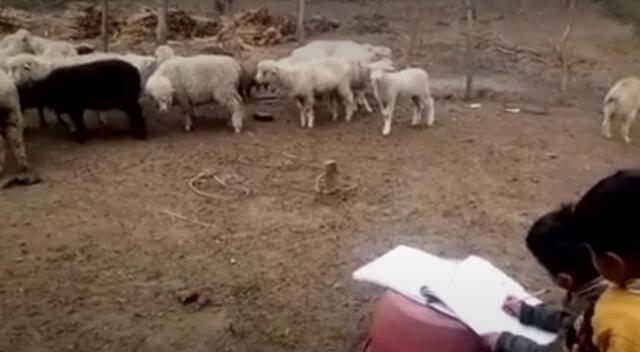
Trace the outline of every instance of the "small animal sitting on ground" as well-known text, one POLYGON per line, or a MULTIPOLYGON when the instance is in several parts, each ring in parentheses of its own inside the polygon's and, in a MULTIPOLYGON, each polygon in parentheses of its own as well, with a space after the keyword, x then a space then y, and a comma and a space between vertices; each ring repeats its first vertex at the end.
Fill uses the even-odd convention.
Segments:
POLYGON ((618 116, 624 119, 621 126, 620 131, 621 138, 628 144, 632 142, 629 136, 631 127, 635 120, 640 106, 640 79, 636 77, 627 77, 617 82, 609 91, 604 100, 603 109, 602 135, 607 138, 612 138, 611 129, 611 121, 618 116))

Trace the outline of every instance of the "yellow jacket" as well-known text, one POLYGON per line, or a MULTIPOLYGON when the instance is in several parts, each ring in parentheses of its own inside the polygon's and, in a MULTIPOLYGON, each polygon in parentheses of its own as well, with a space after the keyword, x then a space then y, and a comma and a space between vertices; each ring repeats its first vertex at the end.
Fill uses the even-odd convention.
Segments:
POLYGON ((615 287, 611 287, 601 296, 596 305, 592 321, 593 331, 593 342, 600 352, 640 352, 640 293, 627 290, 615 287))

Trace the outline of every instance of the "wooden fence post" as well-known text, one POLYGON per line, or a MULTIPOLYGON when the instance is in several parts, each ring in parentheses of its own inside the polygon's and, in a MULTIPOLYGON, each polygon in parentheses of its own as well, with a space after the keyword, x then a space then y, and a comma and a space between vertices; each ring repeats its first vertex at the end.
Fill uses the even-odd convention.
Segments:
POLYGON ((298 0, 298 12, 297 35, 297 39, 299 43, 302 43, 305 39, 305 25, 304 27, 305 19, 305 14, 306 0, 298 0))
POLYGON ((166 44, 167 40, 168 32, 168 20, 167 16, 168 8, 168 0, 158 0, 158 20, 156 32, 158 45, 162 45, 166 44))
POLYGON ((101 26, 101 32, 103 48, 102 48, 104 52, 108 52, 109 48, 109 35, 108 12, 108 0, 101 0, 102 7, 101 26))
POLYGON ((469 101, 469 100, 473 99, 473 83, 475 71, 475 66, 473 48, 473 21, 475 10, 474 12, 473 0, 465 0, 466 14, 467 29, 466 34, 466 49, 465 58, 466 66, 467 74, 466 72, 465 93, 465 99, 469 101))
POLYGON ((416 47, 419 46, 420 29, 421 11, 422 7, 421 5, 423 0, 414 0, 412 6, 410 6, 411 10, 409 16, 411 18, 409 38, 409 44, 407 49, 406 58, 406 65, 410 67, 413 63, 415 55, 416 47))

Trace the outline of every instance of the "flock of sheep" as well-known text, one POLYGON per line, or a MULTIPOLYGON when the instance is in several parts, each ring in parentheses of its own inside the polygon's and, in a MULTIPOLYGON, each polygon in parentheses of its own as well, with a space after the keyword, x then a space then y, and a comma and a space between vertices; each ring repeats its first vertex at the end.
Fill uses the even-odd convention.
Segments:
MULTIPOLYGON (((107 53, 86 53, 83 48, 70 43, 38 37, 23 29, 0 39, 0 176, 4 168, 5 140, 12 149, 21 168, 26 172, 29 168, 23 138, 24 122, 22 112, 27 109, 38 108, 41 126, 46 126, 45 109, 53 110, 60 123, 66 125, 80 142, 87 138, 84 116, 86 110, 97 110, 99 121, 104 124, 103 111, 120 109, 129 117, 134 135, 138 138, 147 137, 147 129, 140 102, 143 95, 152 97, 161 113, 166 113, 175 102, 184 112, 184 128, 188 131, 193 128, 194 106, 214 102, 226 108, 231 113, 231 124, 237 134, 241 131, 246 113, 246 104, 251 98, 252 87, 270 86, 294 99, 299 109, 300 126, 310 128, 315 124, 314 105, 319 99, 327 103, 333 119, 337 119, 342 104, 346 121, 350 121, 357 110, 362 108, 371 113, 372 109, 364 92, 372 90, 383 117, 382 135, 391 134, 394 111, 398 97, 407 96, 414 104, 412 124, 417 125, 426 119, 426 125, 431 126, 435 121, 435 109, 429 86, 429 75, 421 68, 395 70, 391 50, 386 47, 347 41, 315 41, 294 50, 285 59, 260 61, 254 70, 249 70, 223 50, 209 55, 177 56, 169 46, 158 46, 154 56, 107 53)), ((629 131, 640 106, 640 79, 632 77, 619 81, 609 92, 604 100, 602 135, 611 138, 610 125, 613 118, 619 115, 626 117, 621 129, 622 138, 629 144, 629 131)))
POLYGON ((383 135, 390 135, 396 101, 399 96, 408 96, 415 105, 412 123, 417 126, 427 115, 426 122, 430 127, 435 121, 434 101, 430 94, 428 74, 424 70, 415 68, 398 71, 393 66, 392 53, 389 48, 347 41, 315 41, 295 50, 287 57, 277 60, 263 60, 252 70, 246 69, 228 53, 221 50, 215 54, 188 56, 177 56, 170 46, 158 46, 153 57, 135 54, 87 53, 73 44, 39 37, 22 29, 0 40, 0 119, 2 130, 0 148, 0 175, 4 165, 4 139, 12 147, 21 168, 25 171, 29 169, 23 138, 23 110, 38 109, 41 126, 46 127, 45 109, 54 111, 60 124, 66 125, 80 142, 88 138, 83 114, 87 110, 97 111, 100 123, 106 124, 103 112, 109 110, 120 110, 128 115, 134 136, 141 139, 147 137, 147 128, 140 104, 143 94, 153 99, 161 113, 166 113, 174 103, 180 106, 184 114, 184 128, 188 131, 193 128, 194 106, 215 102, 230 111, 232 128, 238 133, 242 130, 246 112, 246 104, 252 97, 252 89, 263 86, 272 87, 295 100, 300 110, 300 125, 311 129, 315 124, 314 107, 316 100, 323 100, 328 104, 334 120, 338 118, 341 104, 348 122, 359 108, 373 111, 364 92, 371 88, 384 118, 383 135))

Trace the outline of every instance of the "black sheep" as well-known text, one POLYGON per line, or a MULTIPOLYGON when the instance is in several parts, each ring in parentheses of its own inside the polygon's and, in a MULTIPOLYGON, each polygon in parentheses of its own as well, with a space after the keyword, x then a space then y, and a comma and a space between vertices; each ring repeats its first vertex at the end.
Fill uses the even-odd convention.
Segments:
POLYGON ((120 110, 128 114, 135 137, 142 139, 146 138, 146 125, 139 102, 141 91, 139 71, 132 65, 121 60, 111 59, 58 68, 42 79, 19 85, 18 90, 23 110, 33 107, 53 109, 57 114, 69 114, 74 125, 77 137, 81 142, 87 140, 86 129, 83 116, 85 110, 105 111, 110 110, 120 110))
MULTIPOLYGON (((20 99, 20 103, 22 111, 29 110, 27 109, 37 108, 40 125, 40 127, 46 128, 48 125, 44 113, 44 108, 37 99, 39 98, 33 95, 29 93, 29 88, 27 84, 17 85, 18 92, 20 99)), ((57 120, 60 125, 66 126, 66 124, 59 114, 56 113, 57 120)))

